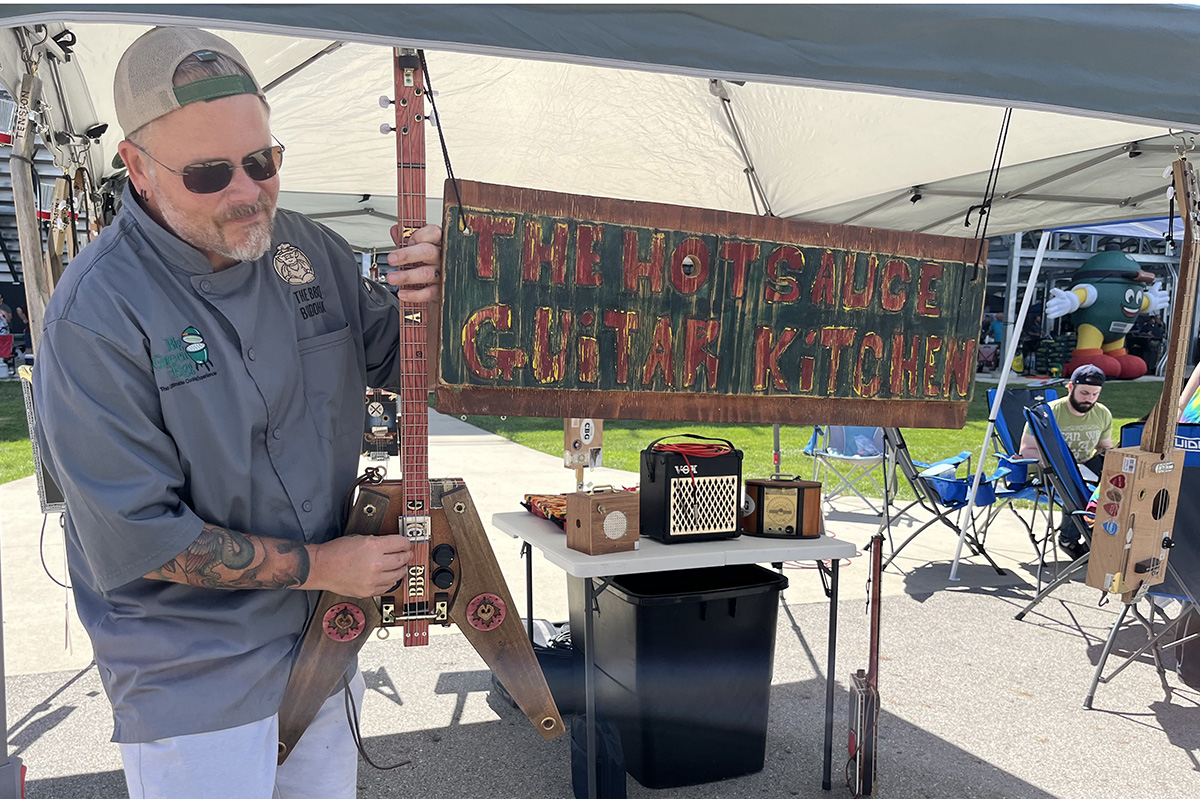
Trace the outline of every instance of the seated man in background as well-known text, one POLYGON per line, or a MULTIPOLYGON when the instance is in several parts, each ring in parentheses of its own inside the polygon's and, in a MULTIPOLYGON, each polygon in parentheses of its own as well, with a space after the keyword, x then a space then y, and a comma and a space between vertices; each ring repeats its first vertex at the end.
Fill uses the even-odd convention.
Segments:
MULTIPOLYGON (((1067 396, 1048 403, 1066 443, 1077 463, 1091 471, 1090 478, 1093 482, 1102 471, 1104 453, 1113 447, 1112 432, 1112 414, 1104 405, 1097 402, 1106 379, 1103 371, 1094 365, 1082 365, 1074 371, 1067 385, 1067 396)), ((1088 551, 1087 543, 1079 540, 1072 525, 1063 525, 1059 531, 1059 546, 1075 560, 1088 551)), ((1027 424, 1023 433, 1020 448, 1021 457, 1034 459, 1038 457, 1036 441, 1027 424)))

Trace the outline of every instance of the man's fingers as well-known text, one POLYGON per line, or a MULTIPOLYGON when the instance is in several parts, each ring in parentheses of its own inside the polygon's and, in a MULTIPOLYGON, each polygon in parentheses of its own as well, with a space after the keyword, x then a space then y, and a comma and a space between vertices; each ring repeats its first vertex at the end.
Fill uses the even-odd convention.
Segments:
POLYGON ((387 273, 387 279, 390 284, 396 286, 414 286, 432 283, 437 281, 439 276, 439 267, 432 265, 423 265, 387 273))
POLYGON ((441 260, 441 250, 437 242, 414 242, 399 249, 392 251, 388 254, 388 262, 390 266, 398 267, 415 264, 439 264, 441 260))
POLYGON ((440 247, 442 240, 442 230, 440 226, 431 224, 424 227, 414 232, 410 238, 410 244, 427 243, 436 245, 440 247))

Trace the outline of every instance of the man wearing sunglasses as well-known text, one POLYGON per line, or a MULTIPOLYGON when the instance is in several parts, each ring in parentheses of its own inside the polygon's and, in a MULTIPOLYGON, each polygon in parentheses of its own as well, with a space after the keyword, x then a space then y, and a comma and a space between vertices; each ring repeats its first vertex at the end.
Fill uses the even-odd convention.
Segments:
MULTIPOLYGON (((342 499, 356 476, 366 388, 400 385, 399 306, 389 291, 360 277, 358 261, 343 239, 297 214, 275 210, 284 148, 270 136, 268 103, 238 50, 217 36, 191 29, 157 28, 137 39, 123 55, 115 76, 115 106, 125 137, 118 149, 130 175, 119 216, 68 267, 49 304, 34 375, 45 461, 67 498, 66 541, 76 603, 110 701, 131 797, 343 798, 355 796, 357 756, 340 693, 329 699, 284 766, 277 769, 277 712, 298 640, 320 589, 361 597, 381 594, 396 584, 411 553, 406 537, 340 537, 342 499)), ((436 298, 441 232, 429 226, 388 257, 401 300, 423 302, 436 298)), ((361 703, 363 679, 355 671, 350 693, 361 703)))

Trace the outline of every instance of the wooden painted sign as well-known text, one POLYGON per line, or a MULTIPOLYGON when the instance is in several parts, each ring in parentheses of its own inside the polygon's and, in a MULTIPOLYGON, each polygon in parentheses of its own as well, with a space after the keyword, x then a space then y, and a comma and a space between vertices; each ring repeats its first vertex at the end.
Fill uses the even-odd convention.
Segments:
POLYGON ((437 408, 450 413, 768 423, 821 423, 916 427, 962 427, 973 386, 985 282, 978 240, 802 222, 708 210, 571 195, 460 181, 458 195, 448 182, 445 197, 444 283, 436 380, 437 408))

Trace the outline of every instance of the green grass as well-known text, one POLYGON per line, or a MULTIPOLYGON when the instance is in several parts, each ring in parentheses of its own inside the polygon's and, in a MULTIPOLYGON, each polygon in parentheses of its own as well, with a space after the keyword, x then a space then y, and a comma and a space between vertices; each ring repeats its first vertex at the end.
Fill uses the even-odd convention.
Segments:
MULTIPOLYGON (((773 430, 771 425, 719 425, 607 420, 603 430, 604 466, 634 472, 639 470, 639 452, 654 439, 683 432, 729 440, 744 453, 743 468, 745 478, 769 477, 773 470, 773 430)), ((0 381, 0 484, 33 474, 33 464, 20 381, 0 381)), ((910 451, 916 460, 935 461, 964 450, 979 451, 987 424, 986 384, 979 384, 968 410, 968 422, 962 430, 905 429, 905 437, 910 451)), ((466 421, 540 452, 561 456, 563 451, 562 419, 470 416, 466 421)), ((1114 415, 1114 440, 1122 424, 1141 418, 1156 403, 1163 384, 1159 382, 1111 383, 1103 389, 1102 400, 1114 415)), ((784 427, 781 432, 781 471, 811 478, 812 459, 800 453, 811 436, 812 426, 784 427)))
POLYGON ((34 470, 32 452, 20 380, 0 381, 0 484, 31 475, 34 470))
MULTIPOLYGON (((746 478, 763 478, 773 473, 773 425, 720 425, 606 420, 603 431, 603 466, 635 472, 639 471, 639 452, 657 438, 678 433, 690 433, 729 440, 744 453, 743 473, 746 478)), ((986 401, 987 384, 977 384, 974 398, 968 408, 968 421, 962 430, 924 429, 904 429, 905 440, 915 460, 936 461, 966 450, 978 452, 983 443, 989 411, 986 401)), ((532 449, 552 455, 561 455, 563 451, 562 419, 468 416, 467 421, 481 428, 494 432, 532 449)), ((1118 442, 1120 426, 1145 415, 1158 400, 1164 383, 1158 382, 1110 383, 1104 388, 1101 399, 1114 415, 1114 443, 1118 442)), ((781 472, 809 478, 813 475, 813 460, 801 452, 810 440, 812 425, 794 427, 786 426, 781 429, 781 472)), ((995 459, 989 459, 988 471, 995 467, 995 459)), ((901 496, 909 493, 904 485, 901 496)))

